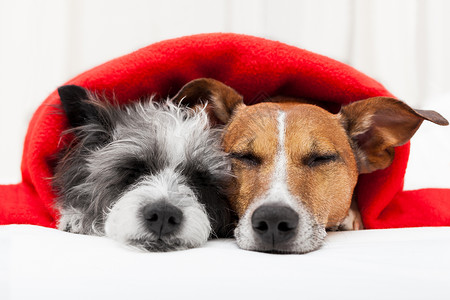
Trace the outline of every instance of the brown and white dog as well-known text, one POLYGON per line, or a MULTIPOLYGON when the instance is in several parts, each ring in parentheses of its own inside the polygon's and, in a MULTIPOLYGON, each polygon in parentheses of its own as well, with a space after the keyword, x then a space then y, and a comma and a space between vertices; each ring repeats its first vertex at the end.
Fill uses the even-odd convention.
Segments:
POLYGON ((392 98, 376 97, 352 103, 342 107, 338 114, 333 114, 318 106, 299 99, 276 97, 265 102, 249 106, 244 104, 242 96, 231 88, 213 79, 197 79, 187 84, 175 98, 179 101, 192 105, 198 104, 200 99, 209 101, 208 110, 215 122, 226 124, 222 142, 222 146, 232 159, 232 172, 234 176, 229 186, 229 201, 239 218, 235 233, 239 247, 249 250, 284 253, 304 253, 317 249, 322 245, 327 229, 362 230, 363 226, 353 194, 359 175, 388 167, 394 158, 394 147, 405 144, 414 134, 424 119, 440 125, 448 125, 447 120, 434 111, 414 110, 401 101, 392 98))

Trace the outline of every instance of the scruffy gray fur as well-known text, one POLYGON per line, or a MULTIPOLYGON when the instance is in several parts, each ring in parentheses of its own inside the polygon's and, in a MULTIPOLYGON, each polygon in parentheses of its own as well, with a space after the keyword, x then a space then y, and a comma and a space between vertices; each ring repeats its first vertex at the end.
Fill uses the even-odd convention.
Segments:
POLYGON ((231 233, 231 215, 221 188, 230 168, 228 161, 220 148, 220 132, 210 128, 207 115, 203 110, 197 111, 174 104, 169 100, 159 103, 149 99, 122 106, 117 105, 75 86, 64 86, 59 89, 61 100, 71 126, 64 134, 71 134, 75 137, 58 160, 53 181, 53 185, 58 195, 56 206, 62 214, 57 228, 74 233, 107 236, 126 244, 152 251, 176 250, 200 246, 210 237, 224 237, 231 233), (156 234, 149 229, 144 207, 161 201, 182 211, 181 224, 170 234, 156 234))

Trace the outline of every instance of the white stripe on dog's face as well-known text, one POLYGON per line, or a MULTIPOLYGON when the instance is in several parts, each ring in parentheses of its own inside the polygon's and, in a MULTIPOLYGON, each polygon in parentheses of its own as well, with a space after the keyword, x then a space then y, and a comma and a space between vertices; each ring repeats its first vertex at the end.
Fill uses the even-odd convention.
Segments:
POLYGON ((269 190, 266 196, 264 197, 265 201, 273 201, 277 204, 283 204, 291 207, 296 205, 296 201, 292 198, 294 198, 289 191, 287 184, 287 160, 285 147, 286 131, 286 113, 283 111, 279 111, 277 120, 278 138, 277 150, 275 158, 274 165, 275 165, 273 175, 269 190))

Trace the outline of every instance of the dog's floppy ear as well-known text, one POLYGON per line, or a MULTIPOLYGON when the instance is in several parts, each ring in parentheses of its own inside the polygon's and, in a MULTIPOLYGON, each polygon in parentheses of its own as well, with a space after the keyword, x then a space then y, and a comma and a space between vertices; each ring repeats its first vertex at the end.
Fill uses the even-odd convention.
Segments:
POLYGON ((235 90, 219 81, 208 78, 201 78, 189 82, 184 86, 181 89, 172 99, 175 103, 181 103, 191 107, 208 102, 207 110, 209 114, 213 116, 221 123, 226 124, 231 117, 235 109, 240 105, 244 105, 242 96, 237 92, 235 90))
POLYGON ((74 85, 66 85, 58 88, 58 93, 64 110, 68 119, 69 123, 72 127, 78 127, 84 125, 97 119, 98 115, 97 109, 90 103, 86 100, 89 98, 87 90, 80 86, 74 85))
POLYGON ((369 173, 379 169, 383 169, 387 167, 391 164, 394 157, 394 148, 402 145, 408 142, 418 129, 424 120, 430 121, 439 125, 448 125, 448 121, 437 112, 429 110, 415 110, 411 108, 403 102, 392 98, 382 97, 376 97, 354 102, 342 108, 339 116, 354 146, 360 173, 369 173))

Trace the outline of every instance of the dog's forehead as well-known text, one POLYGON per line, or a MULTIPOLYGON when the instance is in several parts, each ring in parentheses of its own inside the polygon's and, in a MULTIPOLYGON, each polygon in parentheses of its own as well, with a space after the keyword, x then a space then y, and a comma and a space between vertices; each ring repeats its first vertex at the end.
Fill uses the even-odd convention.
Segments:
POLYGON ((233 149, 244 148, 248 145, 263 140, 266 145, 276 144, 280 126, 278 119, 279 112, 283 112, 286 116, 283 127, 287 135, 287 143, 294 143, 294 148, 288 147, 290 149, 318 147, 325 148, 333 148, 335 144, 347 139, 344 131, 337 115, 331 113, 315 105, 291 102, 283 103, 276 103, 266 102, 238 109, 227 129, 224 140, 226 151, 233 146, 233 149))
POLYGON ((286 117, 285 122, 287 147, 291 150, 306 150, 314 148, 325 151, 333 151, 337 148, 347 147, 348 141, 347 135, 339 119, 338 115, 333 114, 317 106, 306 104, 302 104, 290 107, 286 112, 286 117))
POLYGON ((259 144, 261 140, 267 145, 265 150, 269 150, 269 145, 276 145, 277 125, 277 113, 278 109, 275 103, 261 103, 251 106, 242 106, 236 111, 231 121, 226 128, 223 143, 224 148, 227 152, 231 150, 236 151, 243 150, 252 146, 257 146, 255 143, 259 144))
POLYGON ((340 126, 338 117, 337 116, 318 106, 310 104, 302 104, 294 103, 288 102, 290 103, 280 103, 280 107, 286 114, 286 126, 296 128, 308 130, 325 130, 330 127, 340 126))
POLYGON ((137 156, 142 160, 164 159, 166 162, 175 164, 181 161, 185 161, 188 156, 191 161, 201 161, 205 159, 202 149, 206 147, 214 148, 214 139, 218 139, 209 128, 206 114, 197 113, 193 113, 180 107, 170 106, 156 106, 144 103, 139 108, 126 111, 114 126, 112 146, 123 152, 122 155, 130 155, 137 156))

